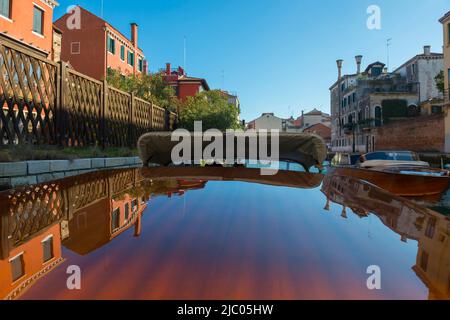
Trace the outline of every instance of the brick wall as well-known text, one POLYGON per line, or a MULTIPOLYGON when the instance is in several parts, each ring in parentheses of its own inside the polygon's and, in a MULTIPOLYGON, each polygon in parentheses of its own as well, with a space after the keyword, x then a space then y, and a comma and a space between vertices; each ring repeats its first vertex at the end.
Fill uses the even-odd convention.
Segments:
POLYGON ((419 152, 444 152, 445 148, 445 132, 444 115, 434 115, 430 116, 424 116, 401 121, 396 121, 378 128, 375 133, 375 146, 376 150, 407 150, 419 152))

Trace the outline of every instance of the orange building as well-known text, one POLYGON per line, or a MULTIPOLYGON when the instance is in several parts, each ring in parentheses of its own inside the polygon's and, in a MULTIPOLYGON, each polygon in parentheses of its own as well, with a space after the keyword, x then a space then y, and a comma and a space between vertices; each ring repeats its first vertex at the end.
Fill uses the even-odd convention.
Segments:
POLYGON ((54 32, 53 25, 53 14, 54 8, 59 4, 54 0, 0 0, 0 33, 5 37, 1 37, 3 41, 9 41, 22 47, 33 50, 34 52, 47 58, 51 58, 53 45, 54 32))
POLYGON ((138 26, 135 22, 131 24, 131 39, 128 38, 106 21, 77 5, 71 12, 66 14, 57 20, 55 24, 63 33, 62 48, 61 59, 69 63, 74 69, 95 79, 102 80, 106 77, 109 69, 121 70, 122 75, 147 73, 147 63, 143 52, 138 46, 138 26), (79 19, 79 24, 73 23, 74 17, 79 19))
POLYGON ((61 244, 60 225, 57 223, 42 233, 36 235, 30 239, 11 250, 5 259, 0 259, 0 299, 15 299, 22 294, 39 279, 47 274, 63 262, 61 250, 61 244))

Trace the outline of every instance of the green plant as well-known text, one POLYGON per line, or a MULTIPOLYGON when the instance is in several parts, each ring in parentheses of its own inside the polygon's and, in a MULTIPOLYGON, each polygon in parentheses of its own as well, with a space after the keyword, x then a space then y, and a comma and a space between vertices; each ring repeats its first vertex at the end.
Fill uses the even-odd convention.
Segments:
POLYGON ((439 74, 435 77, 435 83, 438 90, 443 94, 444 94, 445 88, 444 77, 444 73, 442 69, 439 74))
POLYGON ((179 103, 174 90, 170 85, 169 87, 160 73, 151 74, 133 75, 123 76, 119 70, 109 69, 106 81, 113 87, 126 92, 134 93, 137 97, 151 102, 161 107, 172 111, 176 111, 179 103))
POLYGON ((239 111, 237 107, 228 103, 227 99, 218 91, 205 91, 193 97, 189 97, 181 107, 178 127, 193 131, 195 121, 202 121, 202 130, 215 129, 223 131, 230 129, 241 129, 241 126, 239 122, 239 111))

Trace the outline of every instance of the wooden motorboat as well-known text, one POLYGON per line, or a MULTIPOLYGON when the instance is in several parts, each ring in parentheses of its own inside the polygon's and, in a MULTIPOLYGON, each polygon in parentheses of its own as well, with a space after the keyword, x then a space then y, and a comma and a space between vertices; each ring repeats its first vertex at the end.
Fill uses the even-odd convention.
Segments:
POLYGON ((439 169, 430 167, 428 163, 420 161, 418 156, 412 152, 401 152, 387 151, 385 152, 377 152, 371 153, 361 156, 357 164, 353 166, 335 166, 329 169, 329 173, 344 176, 351 176, 369 182, 390 192, 396 195, 402 196, 415 197, 429 196, 441 194, 449 188, 450 184, 450 174, 448 170, 439 169))

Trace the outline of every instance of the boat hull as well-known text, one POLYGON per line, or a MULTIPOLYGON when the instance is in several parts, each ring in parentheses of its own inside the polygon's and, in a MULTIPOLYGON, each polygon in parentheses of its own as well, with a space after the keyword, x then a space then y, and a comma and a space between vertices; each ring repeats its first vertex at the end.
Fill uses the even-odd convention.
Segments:
POLYGON ((373 184, 395 195, 409 197, 417 197, 437 195, 445 192, 450 187, 450 178, 448 177, 425 176, 419 175, 413 175, 364 169, 357 168, 335 167, 331 167, 328 173, 343 176, 349 176, 363 180, 373 184))

